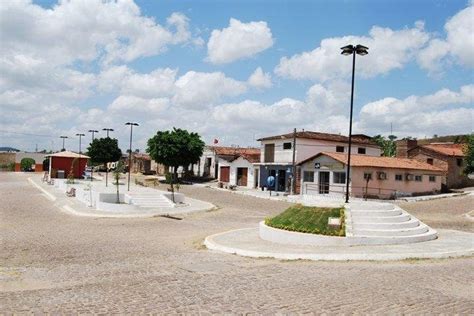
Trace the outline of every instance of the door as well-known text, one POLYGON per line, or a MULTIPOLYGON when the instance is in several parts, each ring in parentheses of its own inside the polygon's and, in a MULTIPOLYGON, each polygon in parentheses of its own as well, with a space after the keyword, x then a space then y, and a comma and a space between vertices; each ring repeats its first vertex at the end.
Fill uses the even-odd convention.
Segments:
POLYGON ((269 163, 274 162, 275 146, 275 144, 265 144, 264 149, 264 162, 265 162, 269 163))
POLYGON ((237 168, 237 185, 240 186, 247 186, 248 170, 248 168, 237 168))
POLYGON ((284 170, 279 170, 278 173, 277 181, 278 185, 278 191, 286 191, 286 171, 284 170))
POLYGON ((229 182, 230 174, 230 167, 220 167, 220 181, 223 182, 229 182))
POLYGON ((258 188, 259 186, 259 169, 254 169, 254 188, 258 188))
POLYGON ((319 194, 328 194, 329 192, 329 172, 325 171, 320 171, 319 174, 319 194))

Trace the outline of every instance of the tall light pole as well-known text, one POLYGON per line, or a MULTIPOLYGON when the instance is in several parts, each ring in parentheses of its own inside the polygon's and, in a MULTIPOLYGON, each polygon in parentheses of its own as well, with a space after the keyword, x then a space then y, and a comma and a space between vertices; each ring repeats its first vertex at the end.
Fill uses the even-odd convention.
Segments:
POLYGON ((114 131, 114 129, 110 128, 104 128, 101 130, 106 131, 107 135, 107 138, 109 138, 109 132, 114 131))
POLYGON ((130 191, 130 184, 131 166, 132 148, 132 142, 133 126, 139 126, 139 124, 135 122, 128 122, 124 124, 130 126, 130 140, 129 155, 128 174, 128 191, 130 191))
POLYGON ((88 132, 92 133, 92 141, 94 141, 94 139, 95 133, 96 133, 100 132, 96 130, 89 130, 88 132))
POLYGON ((62 147, 62 151, 65 151, 65 140, 66 138, 67 140, 68 136, 60 136, 61 139, 62 137, 63 146, 62 147))
POLYGON ((348 156, 346 178, 346 198, 345 203, 349 203, 349 192, 350 170, 351 155, 352 139, 352 129, 353 107, 354 89, 355 67, 356 54, 363 56, 368 54, 368 47, 361 45, 348 45, 341 48, 342 51, 341 54, 346 56, 351 55, 353 56, 352 75, 351 98, 350 112, 349 137, 348 152, 348 156))
POLYGON ((79 156, 81 153, 81 140, 82 136, 85 136, 85 134, 79 133, 77 133, 76 136, 79 136, 79 156))

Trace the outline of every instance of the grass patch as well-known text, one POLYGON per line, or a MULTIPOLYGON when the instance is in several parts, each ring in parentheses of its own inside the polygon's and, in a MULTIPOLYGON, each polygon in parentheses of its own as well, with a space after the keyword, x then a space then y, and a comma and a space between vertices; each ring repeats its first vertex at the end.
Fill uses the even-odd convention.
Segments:
POLYGON ((344 213, 344 208, 333 208, 311 207, 298 204, 289 208, 280 214, 272 218, 268 218, 264 221, 266 225, 275 228, 298 232, 318 234, 334 236, 345 236, 344 213), (333 228, 328 226, 328 217, 336 217, 341 218, 341 228, 333 228))

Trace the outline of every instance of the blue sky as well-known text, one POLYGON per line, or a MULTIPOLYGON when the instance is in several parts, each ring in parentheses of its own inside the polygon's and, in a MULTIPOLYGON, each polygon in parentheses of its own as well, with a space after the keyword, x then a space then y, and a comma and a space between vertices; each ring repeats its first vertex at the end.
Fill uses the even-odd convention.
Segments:
POLYGON ((470 133, 473 129, 473 4, 466 1, 134 1, 24 1, 3 6, 0 10, 3 61, 0 65, 4 79, 0 83, 0 105, 2 110, 0 145, 31 150, 35 147, 59 149, 59 134, 74 137, 75 133, 105 127, 114 127, 121 146, 126 148, 127 132, 123 122, 134 120, 142 124, 136 134, 136 147, 144 151, 147 139, 157 131, 175 126, 199 132, 207 142, 217 137, 223 145, 258 145, 253 138, 288 132, 294 128, 347 134, 350 84, 350 58, 339 55, 339 47, 350 43, 369 45, 369 55, 357 58, 355 109, 355 132, 388 135, 392 123, 395 135, 422 137, 440 134, 470 133))

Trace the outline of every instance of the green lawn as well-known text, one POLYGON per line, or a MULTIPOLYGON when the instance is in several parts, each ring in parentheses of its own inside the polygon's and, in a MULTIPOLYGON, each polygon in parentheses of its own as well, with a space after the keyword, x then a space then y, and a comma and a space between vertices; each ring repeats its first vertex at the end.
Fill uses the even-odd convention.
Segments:
POLYGON ((280 214, 272 218, 268 218, 265 220, 265 224, 272 227, 291 231, 336 236, 345 236, 344 217, 344 208, 332 208, 312 207, 304 206, 299 204, 289 208, 280 214), (328 217, 340 217, 342 224, 340 229, 328 228, 328 217))

